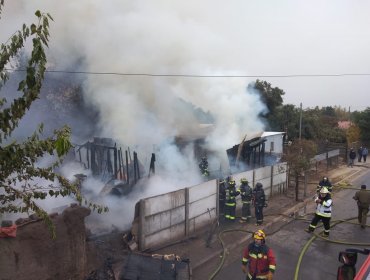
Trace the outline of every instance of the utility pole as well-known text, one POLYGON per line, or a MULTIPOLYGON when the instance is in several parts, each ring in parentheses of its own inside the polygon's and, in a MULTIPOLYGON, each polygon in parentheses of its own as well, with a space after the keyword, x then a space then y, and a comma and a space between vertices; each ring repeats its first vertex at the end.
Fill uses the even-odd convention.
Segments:
POLYGON ((299 128, 299 140, 301 140, 301 134, 302 120, 302 103, 300 103, 300 113, 299 128))
POLYGON ((352 120, 351 115, 351 108, 349 105, 348 117, 349 115, 349 120, 351 123, 351 118, 352 120))

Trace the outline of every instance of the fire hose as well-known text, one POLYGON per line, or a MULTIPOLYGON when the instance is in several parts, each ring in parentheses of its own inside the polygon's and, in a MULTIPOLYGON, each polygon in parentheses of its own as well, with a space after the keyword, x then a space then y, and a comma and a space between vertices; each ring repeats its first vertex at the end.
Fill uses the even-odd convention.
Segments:
MULTIPOLYGON (((348 245, 363 246, 370 246, 370 243, 364 243, 348 242, 341 240, 334 240, 323 237, 318 234, 313 233, 313 235, 307 242, 301 251, 296 267, 295 271, 294 280, 297 280, 298 278, 300 266, 304 255, 309 247, 316 238, 321 238, 328 242, 338 244, 348 245)), ((211 280, 215 278, 222 268, 224 264, 226 257, 226 247, 224 242, 221 236, 225 233, 232 232, 239 232, 254 233, 251 231, 239 229, 228 229, 221 231, 218 235, 218 239, 221 243, 222 249, 221 261, 214 272, 210 276, 208 279, 211 280)), ((350 223, 351 220, 357 219, 357 217, 352 217, 354 218, 350 218, 343 220, 336 220, 331 223, 331 228, 338 224, 345 222, 350 223)), ((311 220, 300 218, 293 218, 288 222, 283 225, 273 232, 269 234, 271 235, 278 231, 285 226, 292 222, 296 220, 304 220, 309 221, 311 220)), ((279 214, 288 217, 292 217, 283 214, 279 214)), ((352 224, 357 224, 356 222, 352 224)))

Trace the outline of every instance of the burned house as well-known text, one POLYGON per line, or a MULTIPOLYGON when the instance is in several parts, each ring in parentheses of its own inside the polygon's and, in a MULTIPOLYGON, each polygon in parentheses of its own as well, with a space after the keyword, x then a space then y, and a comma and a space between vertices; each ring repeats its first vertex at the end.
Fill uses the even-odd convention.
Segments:
POLYGON ((135 184, 145 175, 144 169, 138 158, 137 152, 133 151, 132 155, 129 148, 123 152, 122 148, 117 146, 117 144, 110 138, 102 138, 94 137, 93 141, 89 141, 76 147, 76 158, 86 169, 90 170, 93 176, 99 179, 106 184, 106 185, 102 192, 117 195, 124 195, 130 192, 135 184))
POLYGON ((218 158, 218 154, 211 150, 207 149, 206 137, 211 134, 214 128, 213 124, 198 124, 189 129, 186 134, 177 135, 173 141, 180 151, 185 150, 188 146, 192 146, 194 157, 196 161, 200 164, 205 157, 207 161, 208 173, 207 178, 212 179, 219 178, 221 173, 222 173, 220 159, 218 158))
POLYGON ((283 146, 285 134, 284 132, 262 132, 249 137, 250 138, 245 137, 240 144, 236 145, 231 148, 227 150, 227 153, 230 165, 230 169, 232 173, 239 171, 244 171, 253 169, 274 163, 280 160, 283 153, 283 146))

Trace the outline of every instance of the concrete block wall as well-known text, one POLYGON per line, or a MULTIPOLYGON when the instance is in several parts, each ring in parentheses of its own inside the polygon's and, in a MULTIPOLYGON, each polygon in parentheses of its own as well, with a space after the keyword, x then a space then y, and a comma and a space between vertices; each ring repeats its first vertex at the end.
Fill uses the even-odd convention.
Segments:
MULTIPOLYGON (((218 180, 212 180, 193 186, 173 192, 160 195, 144 199, 140 201, 139 234, 139 249, 143 250, 160 246, 161 245, 183 239, 194 234, 199 230, 211 224, 214 220, 218 218, 218 180)), ((280 163, 273 166, 268 166, 232 175, 239 186, 241 178, 246 177, 252 187, 258 182, 262 182, 267 197, 283 192, 287 186, 287 163, 280 163)), ((241 207, 241 203, 237 203, 237 208, 241 207)))

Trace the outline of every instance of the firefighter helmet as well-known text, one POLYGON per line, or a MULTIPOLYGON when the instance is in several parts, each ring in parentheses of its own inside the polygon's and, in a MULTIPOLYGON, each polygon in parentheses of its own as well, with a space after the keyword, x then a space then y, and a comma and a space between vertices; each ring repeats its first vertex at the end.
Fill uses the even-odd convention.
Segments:
POLYGON ((257 189, 261 189, 263 187, 261 183, 257 182, 259 183, 256 183, 256 187, 257 189))
POLYGON ((253 238, 259 240, 264 240, 266 236, 263 230, 257 230, 255 233, 254 231, 253 238))
POLYGON ((245 178, 241 178, 240 181, 242 183, 248 183, 248 180, 245 178))
POLYGON ((229 185, 235 185, 236 184, 234 179, 230 179, 229 181, 229 185))
POLYGON ((322 187, 320 191, 320 194, 328 194, 329 192, 327 188, 326 187, 322 187))

